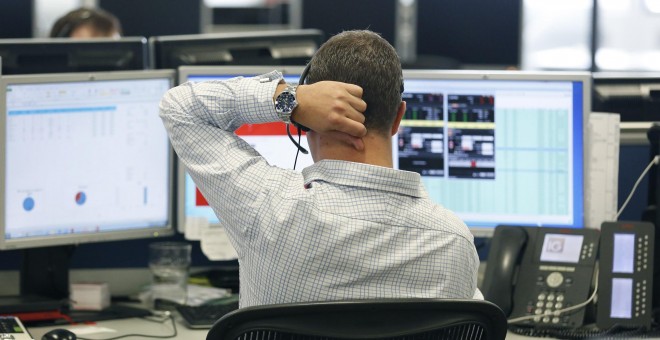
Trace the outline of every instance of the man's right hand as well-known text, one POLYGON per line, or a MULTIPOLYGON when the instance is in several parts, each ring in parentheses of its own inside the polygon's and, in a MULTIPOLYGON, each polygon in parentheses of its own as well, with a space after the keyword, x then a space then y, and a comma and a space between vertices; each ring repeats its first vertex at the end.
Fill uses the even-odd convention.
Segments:
MULTIPOLYGON (((320 133, 338 132, 347 134, 354 137, 360 138, 365 136, 367 131, 364 125, 365 118, 363 114, 367 107, 366 103, 362 99, 363 89, 356 85, 332 81, 322 81, 308 85, 301 85, 296 89, 299 106, 292 112, 292 119, 296 122, 310 128, 314 131, 320 133)), ((286 85, 280 84, 275 96, 284 89, 286 85)))

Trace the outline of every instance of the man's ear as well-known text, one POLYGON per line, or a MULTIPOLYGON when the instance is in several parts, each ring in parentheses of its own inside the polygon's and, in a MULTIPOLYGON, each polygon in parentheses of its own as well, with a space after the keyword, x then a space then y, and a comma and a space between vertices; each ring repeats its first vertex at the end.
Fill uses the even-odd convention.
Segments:
POLYGON ((394 136, 398 131, 399 126, 403 116, 405 114, 406 108, 406 102, 402 101, 399 106, 395 119, 392 126, 391 135, 394 136))

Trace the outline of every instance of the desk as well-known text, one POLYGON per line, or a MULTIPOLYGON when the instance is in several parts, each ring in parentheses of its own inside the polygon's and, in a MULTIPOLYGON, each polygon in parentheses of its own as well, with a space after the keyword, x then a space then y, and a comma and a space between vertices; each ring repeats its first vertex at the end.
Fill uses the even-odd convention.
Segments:
MULTIPOLYGON (((108 321, 103 321, 96 323, 96 326, 116 330, 116 332, 106 332, 84 335, 85 338, 94 339, 105 339, 122 335, 127 334, 169 335, 173 333, 172 324, 169 320, 163 323, 150 322, 140 318, 132 318, 108 321)), ((174 313, 174 316, 177 329, 177 337, 169 339, 201 340, 205 340, 209 329, 191 329, 186 327, 178 314, 174 313)), ((35 340, 40 340, 43 334, 55 328, 62 328, 79 327, 77 326, 70 326, 58 325, 60 326, 38 327, 33 327, 27 328, 35 340)), ((524 336, 508 332, 505 340, 551 340, 554 338, 539 338, 524 336)), ((128 337, 125 339, 149 339, 153 340, 153 338, 134 336, 136 337, 128 337)))
MULTIPOLYGON (((126 334, 140 334, 165 336, 173 334, 172 322, 168 320, 162 323, 152 322, 139 318, 123 319, 97 322, 95 326, 116 330, 116 332, 103 332, 85 335, 80 335, 86 338, 93 339, 105 339, 126 334)), ((173 339, 205 340, 208 329, 194 330, 186 327, 180 317, 176 314, 174 315, 177 332, 177 337, 173 339)), ((29 327, 28 330, 35 340, 40 340, 43 335, 52 329, 61 328, 84 327, 86 326, 79 326, 57 325, 59 326, 37 327, 29 327)), ((153 338, 134 336, 136 337, 127 337, 126 339, 153 339, 153 338)))
MULTIPOLYGON (((118 332, 107 332, 84 335, 85 338, 94 339, 104 339, 125 334, 167 335, 172 334, 172 326, 171 322, 159 323, 151 322, 138 318, 125 319, 108 321, 102 321, 95 324, 97 326, 116 330, 118 332)), ((172 339, 201 340, 205 340, 208 329, 191 329, 186 327, 179 316, 175 314, 175 321, 177 329, 177 337, 172 339)), ((28 329, 35 340, 40 340, 43 334, 55 328, 69 328, 78 326, 65 326, 62 325, 54 327, 32 327, 28 329)), ((536 338, 523 336, 508 332, 506 340, 537 340, 541 338, 536 338)), ((140 337, 136 336, 125 339, 152 339, 154 338, 140 337)), ((553 340, 550 338, 543 338, 545 340, 553 340)))

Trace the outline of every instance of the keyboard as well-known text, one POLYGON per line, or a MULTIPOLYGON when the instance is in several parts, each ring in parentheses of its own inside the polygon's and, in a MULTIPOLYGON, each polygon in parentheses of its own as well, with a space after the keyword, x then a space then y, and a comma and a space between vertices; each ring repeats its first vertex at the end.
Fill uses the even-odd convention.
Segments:
POLYGON ((202 329, 210 329, 215 322, 223 316, 228 313, 238 309, 238 301, 234 301, 224 304, 210 304, 195 306, 177 305, 176 309, 182 317, 189 328, 202 329))
POLYGON ((34 339, 23 325, 18 318, 11 316, 0 316, 0 340, 30 340, 34 339))

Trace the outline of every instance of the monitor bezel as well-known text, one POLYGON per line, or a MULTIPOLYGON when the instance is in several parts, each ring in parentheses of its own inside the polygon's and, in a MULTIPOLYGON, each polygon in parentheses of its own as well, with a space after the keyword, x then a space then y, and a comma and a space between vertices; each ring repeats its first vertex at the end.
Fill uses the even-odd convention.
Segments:
MULTIPOLYGON (((299 75, 304 70, 304 66, 285 66, 281 65, 263 66, 239 66, 235 65, 223 66, 191 66, 178 66, 178 79, 179 85, 186 83, 190 76, 231 76, 258 75, 267 73, 276 70, 280 71, 284 75, 294 74, 299 75)), ((186 215, 185 211, 186 193, 186 174, 185 167, 182 161, 177 158, 177 214, 177 228, 180 233, 185 233, 186 215)), ((214 223, 210 223, 210 227, 220 227, 222 224, 214 223)))
MULTIPOLYGON (((6 151, 0 155, 0 250, 5 250, 81 244, 147 238, 157 238, 174 235, 176 221, 175 217, 174 182, 176 180, 175 165, 176 156, 168 139, 168 167, 169 171, 168 186, 168 224, 157 228, 151 227, 125 231, 94 234, 81 234, 40 237, 33 237, 25 239, 6 240, 5 235, 5 215, 6 151)), ((175 77, 175 70, 143 70, 139 71, 126 71, 104 72, 74 73, 14 75, 0 77, 0 112, 4 112, 0 120, 0 141, 5 141, 7 137, 6 92, 7 85, 14 84, 31 84, 63 82, 83 82, 125 80, 169 79, 170 88, 174 85, 175 77)))
MULTIPOLYGON (((108 38, 73 39, 69 38, 39 38, 27 39, 23 38, 13 39, 0 39, 0 48, 3 46, 23 46, 36 49, 40 46, 47 49, 53 48, 59 51, 74 51, 77 49, 87 49, 91 46, 101 46, 106 45, 111 47, 123 44, 128 45, 134 44, 135 46, 139 45, 142 52, 141 59, 142 68, 138 69, 111 70, 97 71, 81 71, 74 69, 58 72, 53 71, 48 73, 68 74, 66 73, 88 73, 92 72, 96 73, 107 72, 128 72, 132 71, 145 70, 150 68, 150 53, 147 37, 133 36, 131 37, 108 38)), ((8 75, 46 74, 44 73, 9 73, 8 75)))
MULTIPOLYGON (((253 41, 267 41, 281 43, 288 46, 293 42, 305 40, 314 41, 316 46, 313 50, 305 51, 310 60, 314 54, 323 43, 325 36, 322 30, 314 29, 280 29, 278 30, 248 31, 236 32, 180 35, 160 36, 152 36, 148 40, 150 55, 149 63, 152 68, 178 68, 184 66, 204 66, 201 64, 188 64, 164 65, 163 53, 166 53, 179 45, 183 46, 196 44, 200 46, 216 44, 225 44, 229 46, 235 46, 250 47, 257 44, 253 41)), ((213 65, 218 67, 227 66, 253 66, 251 65, 238 65, 229 63, 224 65, 213 65)), ((219 49, 215 53, 227 53, 227 51, 219 49)))
MULTIPOLYGON (((592 73, 583 71, 566 72, 558 71, 491 71, 453 70, 449 71, 443 70, 403 70, 403 80, 410 79, 451 80, 482 80, 529 81, 561 81, 582 82, 583 102, 582 136, 583 140, 582 144, 583 164, 582 171, 583 185, 583 211, 581 224, 585 229, 585 214, 588 208, 586 204, 587 203, 586 180, 588 173, 588 161, 589 157, 588 153, 589 149, 587 144, 588 119, 591 108, 592 73)), ((467 225, 474 237, 492 237, 495 228, 491 227, 471 226, 467 225)))

